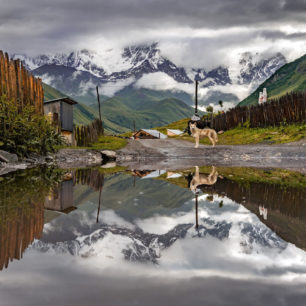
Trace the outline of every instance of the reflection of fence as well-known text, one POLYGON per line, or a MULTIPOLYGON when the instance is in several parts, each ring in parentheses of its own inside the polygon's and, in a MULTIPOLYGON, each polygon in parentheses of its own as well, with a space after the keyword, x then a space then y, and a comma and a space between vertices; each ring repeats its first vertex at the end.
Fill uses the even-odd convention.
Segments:
POLYGON ((96 191, 101 190, 104 184, 104 174, 100 173, 98 169, 79 169, 73 172, 73 178, 74 184, 88 185, 96 191))
POLYGON ((74 131, 75 143, 78 146, 87 146, 97 141, 99 137, 100 136, 104 134, 103 123, 99 119, 95 119, 92 123, 86 126, 80 126, 74 127, 74 131))
POLYGON ((5 95, 9 100, 13 100, 18 106, 21 111, 25 105, 33 105, 35 108, 37 113, 43 114, 43 102, 44 96, 42 84, 42 79, 36 78, 27 71, 21 63, 20 60, 10 60, 7 53, 3 54, 3 53, 0 49, 0 96, 5 95))
POLYGON ((0 221, 0 270, 8 267, 9 261, 16 259, 20 260, 25 249, 34 241, 32 240, 41 238, 44 224, 44 208, 43 203, 37 203, 30 206, 24 205, 21 207, 8 207, 2 208, 0 212, 1 216, 0 221))
POLYGON ((218 131, 221 130, 227 130, 236 127, 240 124, 242 125, 248 122, 251 128, 260 127, 277 126, 284 122, 289 123, 301 123, 306 121, 306 93, 290 93, 278 99, 269 101, 270 102, 259 105, 248 107, 237 107, 226 112, 226 113, 218 115, 212 119, 212 127, 218 131))

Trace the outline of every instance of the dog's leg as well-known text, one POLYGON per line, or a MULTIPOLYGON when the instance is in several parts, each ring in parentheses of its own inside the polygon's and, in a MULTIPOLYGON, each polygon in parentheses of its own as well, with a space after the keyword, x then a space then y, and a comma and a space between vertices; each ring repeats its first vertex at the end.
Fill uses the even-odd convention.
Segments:
POLYGON ((208 137, 211 142, 213 147, 215 147, 215 142, 213 138, 209 135, 208 137))
POLYGON ((198 148, 199 146, 199 135, 196 135, 195 138, 195 148, 198 148))
POLYGON ((198 178, 199 178, 199 167, 197 166, 195 166, 195 177, 198 178))

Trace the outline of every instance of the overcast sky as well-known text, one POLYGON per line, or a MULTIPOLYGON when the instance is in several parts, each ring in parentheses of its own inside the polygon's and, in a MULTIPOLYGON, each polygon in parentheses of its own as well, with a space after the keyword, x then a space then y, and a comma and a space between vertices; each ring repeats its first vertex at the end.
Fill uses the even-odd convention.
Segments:
POLYGON ((216 63, 230 61, 236 53, 247 51, 266 52, 283 52, 290 61, 306 52, 306 0, 170 0, 32 0, 0 0, 0 48, 10 52, 31 54, 60 52, 85 48, 100 51, 140 43, 158 41, 163 53, 178 64, 185 66, 192 66, 196 63, 206 66, 212 66, 216 63))

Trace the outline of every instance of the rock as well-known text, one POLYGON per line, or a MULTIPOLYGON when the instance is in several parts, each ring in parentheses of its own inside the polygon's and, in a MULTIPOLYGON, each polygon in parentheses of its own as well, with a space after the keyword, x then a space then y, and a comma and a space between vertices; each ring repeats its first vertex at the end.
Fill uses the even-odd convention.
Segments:
POLYGON ((223 134, 224 132, 225 131, 222 130, 218 131, 218 134, 223 134))
POLYGON ((2 161, 6 163, 16 163, 18 162, 18 158, 16 154, 9 153, 5 151, 1 150, 0 151, 0 161, 2 161))
POLYGON ((101 168, 108 169, 108 168, 112 168, 116 167, 116 162, 110 162, 108 163, 107 163, 101 166, 101 168))
POLYGON ((115 151, 109 150, 105 150, 101 151, 101 152, 103 160, 108 161, 112 161, 116 160, 117 154, 115 151))

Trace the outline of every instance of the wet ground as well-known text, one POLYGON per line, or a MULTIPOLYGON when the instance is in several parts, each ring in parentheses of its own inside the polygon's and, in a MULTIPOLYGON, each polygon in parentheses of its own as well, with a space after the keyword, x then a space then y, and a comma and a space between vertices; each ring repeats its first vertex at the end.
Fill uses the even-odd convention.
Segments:
POLYGON ((188 305, 193 302, 209 305, 306 305, 306 178, 299 172, 268 168, 262 169, 203 166, 177 170, 162 169, 153 171, 140 169, 115 171, 99 168, 64 170, 45 168, 31 169, 1 177, 0 187, 0 306, 24 305, 188 305))
POLYGON ((131 168, 146 169, 172 169, 192 167, 197 164, 211 164, 223 166, 262 167, 274 167, 292 169, 306 173, 306 149, 304 141, 300 142, 283 145, 236 145, 232 146, 226 145, 218 145, 215 147, 208 145, 200 145, 198 149, 194 148, 194 143, 190 142, 167 138, 169 139, 152 139, 130 140, 127 146, 119 151, 117 160, 121 164, 131 168))

